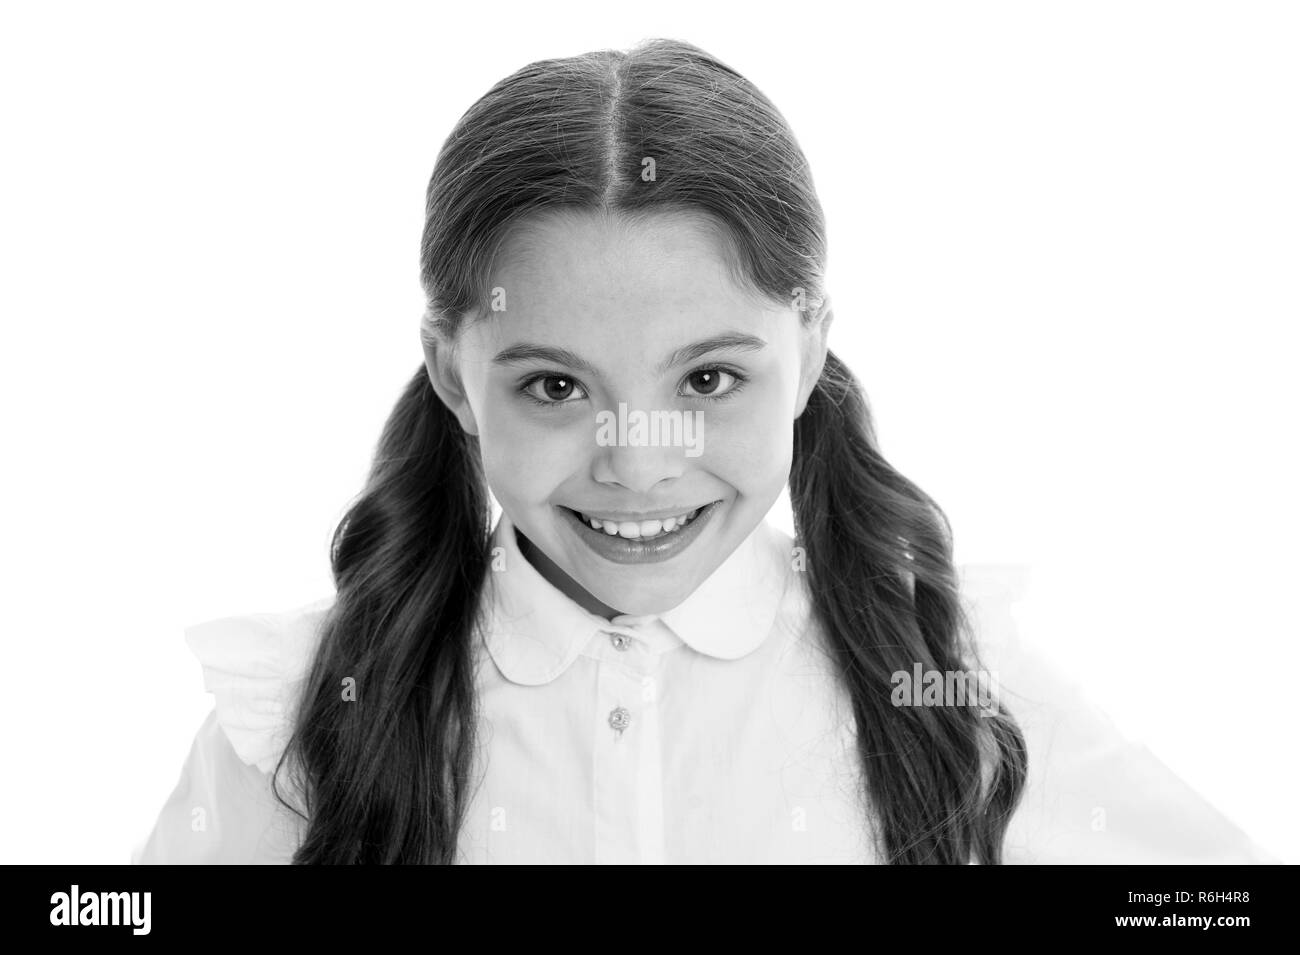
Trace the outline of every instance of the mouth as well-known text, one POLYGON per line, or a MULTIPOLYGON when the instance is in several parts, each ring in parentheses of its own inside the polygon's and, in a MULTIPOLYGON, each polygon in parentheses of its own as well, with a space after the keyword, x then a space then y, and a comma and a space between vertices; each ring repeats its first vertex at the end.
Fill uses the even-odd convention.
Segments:
POLYGON ((561 507, 594 532, 630 540, 650 541, 678 533, 695 521, 704 510, 720 502, 716 502, 657 518, 645 520, 615 519, 561 507))
POLYGON ((685 551, 702 533, 722 504, 721 500, 677 513, 661 512, 652 518, 643 520, 614 520, 611 514, 589 513, 558 505, 558 510, 565 514, 573 531, 587 548, 606 561, 619 564, 642 564, 668 561, 685 551))

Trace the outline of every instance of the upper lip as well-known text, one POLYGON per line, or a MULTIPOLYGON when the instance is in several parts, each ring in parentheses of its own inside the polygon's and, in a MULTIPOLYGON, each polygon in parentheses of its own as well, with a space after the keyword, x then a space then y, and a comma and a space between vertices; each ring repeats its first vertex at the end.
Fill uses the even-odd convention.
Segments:
POLYGON ((615 523, 628 522, 641 522, 685 515, 714 503, 711 501, 701 505, 694 505, 672 508, 663 508, 650 511, 633 513, 629 512, 603 511, 574 508, 569 509, 593 519, 615 523))

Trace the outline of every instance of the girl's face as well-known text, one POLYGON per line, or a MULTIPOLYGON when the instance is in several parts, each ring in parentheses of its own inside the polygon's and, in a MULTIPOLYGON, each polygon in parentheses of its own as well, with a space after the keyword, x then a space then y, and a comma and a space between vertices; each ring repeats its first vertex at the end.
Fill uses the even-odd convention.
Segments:
POLYGON ((659 215, 650 226, 599 216, 554 215, 537 221, 511 238, 492 277, 494 313, 464 326, 454 344, 426 350, 431 381, 469 433, 478 434, 488 486, 520 532, 524 554, 551 583, 596 614, 656 614, 671 609, 688 597, 760 523, 785 486, 792 461, 793 425, 822 369, 826 328, 804 328, 795 310, 759 301, 731 281, 718 237, 690 219, 659 215))

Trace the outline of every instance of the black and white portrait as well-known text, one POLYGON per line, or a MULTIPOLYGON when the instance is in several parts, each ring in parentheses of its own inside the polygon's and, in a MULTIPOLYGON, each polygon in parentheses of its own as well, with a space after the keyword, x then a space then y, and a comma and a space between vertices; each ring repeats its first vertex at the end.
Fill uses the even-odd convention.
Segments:
POLYGON ((6 861, 121 864, 1269 864, 1296 858, 1289 674, 1295 671, 1296 406, 1297 10, 1281 4, 967 4, 547 6, 78 4, 73 15, 26 4, 5 12, 5 369, 10 760, 45 780, 40 789, 5 788, 6 861), (95 824, 73 826, 91 787, 95 824))

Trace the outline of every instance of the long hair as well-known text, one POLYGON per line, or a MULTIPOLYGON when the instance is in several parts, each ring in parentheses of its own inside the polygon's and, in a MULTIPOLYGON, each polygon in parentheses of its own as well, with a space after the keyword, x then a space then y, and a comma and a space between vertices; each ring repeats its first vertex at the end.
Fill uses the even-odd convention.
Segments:
MULTIPOLYGON (((302 810, 277 795, 308 822, 294 863, 452 863, 471 788, 476 707, 472 653, 489 559, 490 511, 477 443, 436 396, 423 364, 408 383, 384 429, 366 486, 337 527, 330 550, 336 591, 276 775, 292 764, 302 810)), ((558 210, 637 217, 684 212, 718 228, 738 282, 785 306, 800 295, 799 320, 808 324, 824 309, 825 225, 807 161, 782 116, 765 96, 740 74, 690 43, 653 39, 634 48, 532 63, 496 84, 464 114, 442 147, 428 186, 419 266, 428 305, 424 335, 454 338, 466 316, 485 311, 491 266, 512 230, 531 215, 558 210)), ((1011 715, 962 706, 894 706, 892 674, 914 668, 965 671, 971 659, 945 517, 932 500, 890 466, 879 452, 860 385, 833 352, 795 428, 790 490, 813 612, 852 699, 871 832, 881 854, 890 863, 999 863, 1004 832, 1025 783, 1024 741, 1011 715)))

